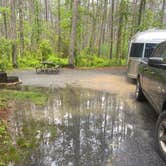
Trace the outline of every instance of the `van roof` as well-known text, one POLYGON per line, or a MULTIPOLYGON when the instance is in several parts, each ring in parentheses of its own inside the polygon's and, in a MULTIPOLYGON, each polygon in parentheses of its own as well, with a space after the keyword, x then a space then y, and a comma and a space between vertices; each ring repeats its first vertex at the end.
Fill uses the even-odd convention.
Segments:
POLYGON ((139 32, 133 37, 131 42, 138 43, 160 43, 164 41, 166 41, 166 30, 158 29, 149 29, 151 30, 142 31, 144 32, 139 32))

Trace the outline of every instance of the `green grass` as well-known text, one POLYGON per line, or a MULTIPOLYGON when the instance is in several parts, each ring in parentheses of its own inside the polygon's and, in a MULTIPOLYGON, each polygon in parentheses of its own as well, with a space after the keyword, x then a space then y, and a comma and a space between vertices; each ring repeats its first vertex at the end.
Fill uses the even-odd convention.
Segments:
POLYGON ((15 144, 13 144, 13 140, 8 131, 7 124, 4 122, 0 120, 0 166, 5 166, 9 165, 10 162, 17 164, 21 163, 28 158, 33 151, 34 150, 37 148, 45 132, 50 132, 51 134, 50 140, 56 137, 56 135, 57 131, 55 126, 53 125, 48 125, 48 124, 44 122, 31 120, 25 121, 23 121, 22 133, 21 136, 16 136, 15 139, 15 144), (37 137, 36 139, 37 131, 41 130, 41 137, 38 139, 37 137))
POLYGON ((43 105, 47 100, 47 95, 44 94, 36 90, 32 91, 25 91, 9 90, 1 90, 0 93, 1 93, 0 98, 0 105, 4 105, 6 103, 4 102, 3 104, 3 101, 12 100, 30 101, 38 105, 43 105))

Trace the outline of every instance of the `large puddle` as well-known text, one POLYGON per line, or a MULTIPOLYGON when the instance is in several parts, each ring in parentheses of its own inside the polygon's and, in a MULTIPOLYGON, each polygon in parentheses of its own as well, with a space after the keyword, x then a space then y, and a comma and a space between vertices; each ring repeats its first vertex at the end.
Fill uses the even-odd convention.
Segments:
POLYGON ((113 159, 116 152, 122 145, 125 140, 131 138, 134 133, 135 123, 132 111, 127 102, 118 96, 103 92, 76 88, 68 87, 64 89, 54 89, 48 90, 44 89, 42 93, 49 92, 49 96, 48 101, 45 106, 38 106, 32 103, 20 103, 16 105, 16 110, 10 117, 10 124, 13 140, 17 137, 25 137, 31 139, 31 143, 37 139, 39 143, 35 147, 32 145, 30 156, 26 157, 21 165, 26 166, 77 166, 81 165, 92 166, 102 166, 110 164, 113 159))

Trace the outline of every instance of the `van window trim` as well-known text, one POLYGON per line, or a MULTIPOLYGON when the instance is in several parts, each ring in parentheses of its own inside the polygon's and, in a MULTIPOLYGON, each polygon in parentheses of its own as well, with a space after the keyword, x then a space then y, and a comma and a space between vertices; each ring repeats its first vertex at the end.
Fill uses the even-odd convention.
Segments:
POLYGON ((146 44, 148 43, 144 43, 142 55, 142 59, 145 58, 145 54, 146 44))

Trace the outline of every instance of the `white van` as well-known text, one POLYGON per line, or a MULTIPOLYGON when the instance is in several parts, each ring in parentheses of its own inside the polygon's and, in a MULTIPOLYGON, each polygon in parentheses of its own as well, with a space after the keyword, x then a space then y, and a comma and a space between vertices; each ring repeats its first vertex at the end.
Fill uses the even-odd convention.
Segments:
POLYGON ((152 29, 142 32, 138 32, 132 39, 130 43, 128 58, 128 77, 131 78, 136 79, 137 77, 138 70, 138 66, 142 58, 148 58, 150 57, 152 52, 156 47, 158 44, 164 41, 166 41, 166 30, 156 29, 152 29))

